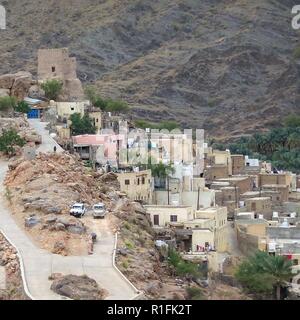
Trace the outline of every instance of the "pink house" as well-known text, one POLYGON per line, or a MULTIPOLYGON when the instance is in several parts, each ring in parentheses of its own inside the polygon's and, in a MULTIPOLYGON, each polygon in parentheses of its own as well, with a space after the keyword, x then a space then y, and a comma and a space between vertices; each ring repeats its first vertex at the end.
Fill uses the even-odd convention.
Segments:
POLYGON ((73 147, 75 152, 79 153, 83 160, 90 160, 98 162, 106 162, 102 164, 104 164, 108 161, 113 165, 117 163, 118 159, 118 153, 117 151, 121 148, 127 147, 124 136, 123 135, 109 134, 98 134, 96 135, 82 135, 73 137, 73 147), (97 159, 100 157, 101 161, 97 159))

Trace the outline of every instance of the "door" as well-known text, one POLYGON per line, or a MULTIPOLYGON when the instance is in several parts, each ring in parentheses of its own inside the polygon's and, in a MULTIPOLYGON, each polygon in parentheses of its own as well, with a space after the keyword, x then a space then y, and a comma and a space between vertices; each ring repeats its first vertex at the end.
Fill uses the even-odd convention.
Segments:
POLYGON ((27 115, 28 119, 38 119, 39 117, 39 110, 35 109, 32 109, 27 115))
POLYGON ((159 215, 154 215, 154 224, 155 226, 159 226, 159 215))

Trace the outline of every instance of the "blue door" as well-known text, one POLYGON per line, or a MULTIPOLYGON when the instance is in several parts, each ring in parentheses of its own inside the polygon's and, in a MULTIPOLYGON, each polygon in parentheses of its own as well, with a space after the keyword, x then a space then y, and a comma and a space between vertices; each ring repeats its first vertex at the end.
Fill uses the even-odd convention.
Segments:
POLYGON ((27 115, 28 119, 35 119, 39 118, 39 110, 36 109, 32 109, 27 115))

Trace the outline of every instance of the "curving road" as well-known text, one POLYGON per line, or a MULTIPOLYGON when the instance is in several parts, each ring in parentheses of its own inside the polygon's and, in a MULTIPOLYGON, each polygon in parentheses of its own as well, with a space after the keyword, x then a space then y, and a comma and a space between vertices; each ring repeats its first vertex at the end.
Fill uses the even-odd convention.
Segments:
MULTIPOLYGON (((97 221, 97 232, 100 236, 94 248, 94 255, 90 256, 75 256, 65 257, 49 253, 48 251, 38 248, 32 241, 25 231, 16 224, 11 213, 5 204, 5 190, 3 183, 6 173, 8 169, 7 162, 0 161, 0 192, 2 199, 0 199, 0 229, 18 249, 23 259, 25 272, 25 278, 29 290, 34 299, 41 300, 51 300, 66 299, 50 291, 51 282, 47 279, 52 273, 56 273, 80 275, 86 275, 96 280, 99 285, 108 291, 108 300, 124 300, 133 299, 137 293, 134 289, 113 266, 113 256, 115 239, 108 227, 105 221, 97 221)), ((38 133, 42 135, 43 143, 38 151, 45 152, 52 152, 55 143, 47 131, 43 129, 44 125, 31 120, 30 123, 35 129, 38 127, 38 133)), ((63 151, 58 148, 58 152, 63 151)))

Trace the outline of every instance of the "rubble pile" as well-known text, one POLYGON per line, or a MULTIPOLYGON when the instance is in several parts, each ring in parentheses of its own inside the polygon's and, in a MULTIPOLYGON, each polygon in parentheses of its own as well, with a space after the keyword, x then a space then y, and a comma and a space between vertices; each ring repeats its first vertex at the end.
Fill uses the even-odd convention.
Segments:
POLYGON ((51 289, 58 294, 69 298, 75 300, 104 300, 107 294, 106 291, 100 288, 99 287, 96 281, 86 276, 67 275, 65 276, 56 274, 49 277, 55 281, 51 284, 51 289))
POLYGON ((5 267, 6 275, 6 290, 0 290, 0 300, 23 300, 27 298, 24 292, 23 287, 21 275, 19 262, 16 250, 9 244, 0 232, 0 266, 5 267))

